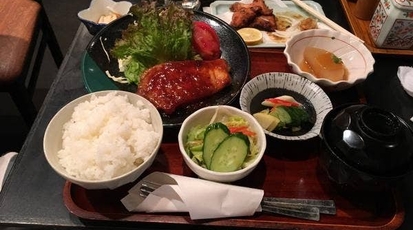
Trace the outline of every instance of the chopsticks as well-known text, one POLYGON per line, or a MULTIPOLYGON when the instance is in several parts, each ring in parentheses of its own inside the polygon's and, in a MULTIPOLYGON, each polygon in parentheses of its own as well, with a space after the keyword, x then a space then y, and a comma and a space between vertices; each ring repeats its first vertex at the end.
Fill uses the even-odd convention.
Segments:
POLYGON ((300 0, 292 0, 292 2, 293 2, 304 10, 311 14, 313 16, 317 18, 321 21, 335 30, 338 31, 345 33, 353 37, 363 43, 364 43, 364 41, 350 32, 334 22, 325 16, 321 14, 315 10, 311 7, 307 5, 307 4, 300 0))

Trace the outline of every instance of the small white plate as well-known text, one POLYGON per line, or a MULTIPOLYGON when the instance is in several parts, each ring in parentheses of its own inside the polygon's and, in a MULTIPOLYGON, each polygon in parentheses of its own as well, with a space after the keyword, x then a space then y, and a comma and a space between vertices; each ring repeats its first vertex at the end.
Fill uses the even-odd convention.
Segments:
POLYGON ((267 135, 280 139, 287 140, 306 140, 314 137, 319 136, 322 124, 325 116, 333 107, 329 98, 325 92, 316 84, 305 78, 295 74, 276 72, 271 72, 259 75, 250 80, 243 88, 240 95, 240 106, 242 110, 252 114, 260 111, 265 107, 260 105, 263 99, 273 97, 284 95, 289 95, 293 97, 304 106, 314 120, 314 125, 307 130, 303 130, 291 135, 284 135, 277 133, 264 130, 267 135))
MULTIPOLYGON (((277 1, 266 1, 266 5, 271 9, 273 9, 273 13, 277 16, 285 16, 292 13, 296 13, 302 16, 304 18, 311 16, 303 10, 292 1, 282 1, 286 7, 284 7, 278 4, 277 1)), ((231 5, 237 2, 241 2, 245 3, 252 2, 249 0, 243 0, 241 1, 215 1, 210 4, 210 13, 216 16, 224 21, 229 24, 230 24, 232 17, 232 13, 229 9, 231 5)), ((258 45, 250 46, 248 47, 260 48, 281 47, 285 47, 285 41, 290 37, 286 37, 286 39, 280 40, 275 41, 270 38, 267 32, 262 31, 263 35, 263 40, 264 42, 258 45)), ((312 1, 303 1, 308 5, 313 8, 320 13, 324 15, 324 11, 319 3, 312 1)), ((324 24, 325 23, 318 22, 318 28, 330 29, 331 28, 324 24)), ((300 31, 297 29, 288 29, 288 34, 293 34, 300 31)), ((286 32, 280 31, 275 31, 282 34, 286 32)))

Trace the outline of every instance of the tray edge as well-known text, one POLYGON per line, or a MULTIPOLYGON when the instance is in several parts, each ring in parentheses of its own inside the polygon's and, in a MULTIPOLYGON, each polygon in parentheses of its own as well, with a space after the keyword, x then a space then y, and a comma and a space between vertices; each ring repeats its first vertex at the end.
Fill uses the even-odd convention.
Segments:
POLYGON ((360 38, 365 41, 366 46, 373 54, 392 55, 413 55, 413 50, 391 49, 380 48, 375 45, 369 33, 363 33, 363 31, 359 31, 363 28, 368 27, 369 21, 360 20, 353 15, 352 12, 354 9, 356 3, 349 0, 340 0, 341 4, 343 8, 343 11, 349 24, 350 28, 354 34, 360 38))

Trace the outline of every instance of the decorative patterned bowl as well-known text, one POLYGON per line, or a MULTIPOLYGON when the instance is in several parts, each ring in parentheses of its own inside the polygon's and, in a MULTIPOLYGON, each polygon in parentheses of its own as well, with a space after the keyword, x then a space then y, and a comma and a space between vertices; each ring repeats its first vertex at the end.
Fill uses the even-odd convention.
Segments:
POLYGON ((83 10, 78 13, 78 17, 81 22, 85 25, 88 30, 90 34, 95 35, 103 28, 113 20, 125 15, 128 14, 129 10, 132 5, 132 3, 125 1, 116 2, 111 0, 92 0, 89 8, 83 10), (102 16, 104 17, 108 17, 108 19, 102 22, 98 22, 102 16))
POLYGON ((288 140, 305 140, 315 137, 319 135, 322 123, 325 116, 332 108, 332 104, 329 98, 323 90, 316 84, 307 79, 295 74, 275 72, 270 72, 259 75, 248 82, 244 87, 240 95, 240 106, 243 111, 253 114, 262 110, 267 107, 262 106, 261 103, 264 99, 285 95, 292 96, 296 100, 303 105, 305 110, 309 113, 311 119, 314 123, 311 127, 303 128, 299 131, 295 132, 288 131, 282 132, 272 132, 265 130, 263 131, 268 135, 279 139, 288 140))
POLYGON ((294 73, 302 76, 319 85, 327 91, 333 91, 344 90, 365 80, 369 74, 373 72, 373 66, 375 61, 371 53, 362 42, 346 34, 336 31, 325 29, 314 29, 301 32, 295 35, 286 42, 286 47, 284 51, 288 63, 291 67, 294 73), (348 75, 346 80, 335 81, 325 78, 318 78, 312 74, 303 70, 300 66, 304 59, 303 51, 307 47, 313 47, 323 49, 332 53, 336 56, 341 59, 348 71, 348 75))

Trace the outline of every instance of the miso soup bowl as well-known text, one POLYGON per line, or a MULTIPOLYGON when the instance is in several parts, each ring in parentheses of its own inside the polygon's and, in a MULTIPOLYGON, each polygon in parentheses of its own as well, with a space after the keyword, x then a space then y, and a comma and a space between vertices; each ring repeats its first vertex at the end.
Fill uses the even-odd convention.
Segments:
POLYGON ((403 178, 413 172, 413 131, 405 121, 396 115, 390 112, 380 108, 364 104, 349 104, 339 106, 330 111, 324 120, 321 132, 322 142, 322 150, 320 156, 320 164, 327 174, 329 179, 337 186, 351 190, 375 191, 390 188, 394 186, 403 178))
POLYGON ((293 72, 301 76, 306 78, 322 87, 325 91, 333 91, 344 90, 364 81, 374 70, 373 66, 375 61, 371 53, 365 45, 357 39, 347 34, 337 31, 326 29, 313 29, 298 33, 287 40, 284 52, 288 63, 291 67, 293 72), (304 59, 304 51, 307 46, 323 49, 332 53, 343 61, 344 64, 348 71, 347 76, 345 80, 335 81, 325 78, 319 78, 310 73, 303 70, 300 66, 304 59))

